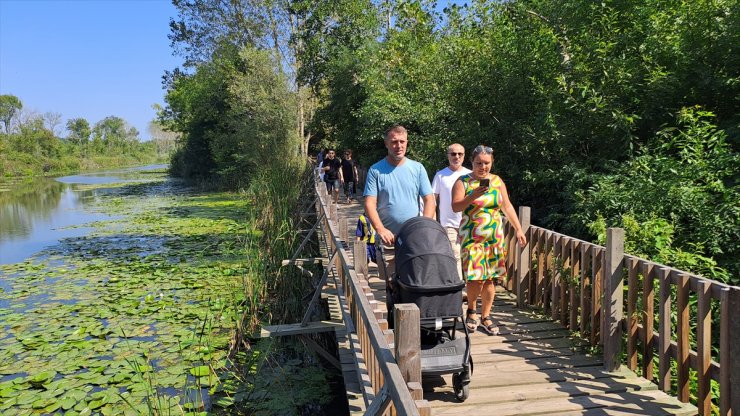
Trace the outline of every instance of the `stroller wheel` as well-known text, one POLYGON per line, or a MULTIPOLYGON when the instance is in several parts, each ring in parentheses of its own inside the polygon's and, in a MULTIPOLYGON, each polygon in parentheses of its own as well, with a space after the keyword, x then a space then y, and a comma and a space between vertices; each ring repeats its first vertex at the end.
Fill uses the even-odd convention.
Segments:
POLYGON ((455 397, 458 401, 463 402, 469 397, 469 383, 463 383, 463 379, 462 374, 458 373, 454 373, 452 378, 453 386, 455 397))

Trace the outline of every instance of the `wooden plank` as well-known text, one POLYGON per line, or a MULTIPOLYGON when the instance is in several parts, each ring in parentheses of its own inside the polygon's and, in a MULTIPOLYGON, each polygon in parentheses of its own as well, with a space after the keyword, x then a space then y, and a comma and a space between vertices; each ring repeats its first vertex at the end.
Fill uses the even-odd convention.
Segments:
POLYGON ((728 316, 733 316, 729 323, 729 331, 728 335, 730 339, 730 356, 735 358, 724 362, 730 366, 729 385, 730 407, 732 415, 736 416, 740 415, 740 359, 736 359, 740 356, 740 342, 737 341, 740 337, 740 309, 740 287, 731 287, 729 294, 729 303, 728 301, 729 312, 728 316))
POLYGON ((488 357, 492 357, 495 359, 485 359, 485 357, 474 355, 475 373, 482 369, 481 373, 492 374, 498 375, 504 373, 519 373, 525 376, 527 371, 539 371, 555 369, 564 370, 569 370, 582 367, 593 367, 603 364, 603 360, 599 357, 590 357, 583 355, 559 356, 555 356, 536 358, 528 360, 495 360, 496 355, 488 353, 488 357))
POLYGON ((653 357, 654 343, 653 331, 654 325, 654 303, 655 299, 654 284, 654 275, 653 268, 648 262, 641 262, 641 272, 643 276, 643 297, 642 302, 643 308, 643 320, 645 328, 649 328, 643 341, 643 360, 642 365, 643 371, 642 376, 648 380, 652 381, 654 377, 653 373, 654 369, 653 357))
POLYGON ((592 246, 591 254, 592 264, 591 271, 592 269, 591 278, 592 283, 591 304, 592 308, 591 315, 591 330, 590 337, 591 345, 595 346, 601 343, 601 325, 602 321, 601 317, 602 313, 602 280, 601 276, 603 272, 602 267, 603 252, 596 246, 592 246))
MULTIPOLYGON (((525 306, 525 289, 528 287, 530 263, 530 239, 531 239, 529 231, 530 227, 530 214, 531 212, 529 207, 519 206, 519 215, 518 215, 524 235, 527 236, 528 240, 526 244, 523 248, 516 244, 517 262, 516 274, 515 278, 517 283, 516 286, 517 304, 520 308, 525 306)), ((516 238, 514 238, 514 242, 516 243, 516 238)))
POLYGON ((720 369, 720 378, 719 382, 720 388, 720 416, 728 416, 732 414, 730 395, 731 391, 730 380, 730 366, 731 358, 730 345, 731 341, 730 332, 730 320, 734 318, 737 319, 737 316, 731 316, 730 311, 729 299, 730 292, 730 288, 723 288, 720 294, 720 345, 719 349, 720 369))
POLYGON ((580 328, 581 336, 586 336, 587 325, 590 325, 591 306, 590 299, 590 285, 591 281, 590 276, 590 245, 581 242, 580 247, 580 296, 581 298, 580 303, 581 307, 580 328))
POLYGON ((569 254, 571 263, 571 271, 569 280, 571 283, 569 288, 570 298, 569 297, 570 306, 569 329, 572 331, 578 331, 578 322, 580 302, 580 296, 578 295, 580 292, 580 269, 581 265, 580 260, 580 243, 576 240, 572 240, 570 246, 569 254))
POLYGON ((628 259, 628 289, 627 312, 628 325, 627 348, 627 363, 630 370, 636 371, 638 361, 637 347, 638 331, 638 317, 636 311, 638 284, 639 263, 637 259, 628 259))
POLYGON ((334 331, 337 328, 344 328, 344 324, 340 321, 313 321, 315 322, 310 322, 305 326, 301 326, 301 323, 263 326, 260 332, 260 337, 263 338, 282 336, 305 334, 314 333, 334 331))
POLYGON ((560 242, 560 272, 560 281, 561 293, 559 305, 559 321, 565 328, 569 328, 570 302, 569 304, 570 290, 569 274, 570 270, 570 243, 571 238, 567 237, 561 237, 560 242))
POLYGON ((552 290, 551 307, 551 317, 554 321, 559 319, 559 310, 561 289, 560 291, 561 284, 560 281, 561 279, 559 267, 556 267, 558 259, 560 256, 561 245, 560 244, 560 237, 555 237, 552 243, 553 250, 551 267, 549 268, 551 276, 551 286, 552 290))
MULTIPOLYGON (((496 404, 494 414, 490 403, 461 403, 456 406, 435 408, 435 416, 456 415, 493 414, 500 416, 550 414, 562 414, 567 412, 582 411, 589 409, 603 409, 616 404, 623 410, 632 410, 634 414, 645 415, 654 415, 669 414, 674 410, 678 410, 684 407, 663 392, 647 390, 643 391, 632 391, 624 393, 610 393, 599 395, 585 395, 573 397, 523 401, 510 401, 496 404)), ((693 406, 686 406, 682 414, 690 414, 697 411, 693 406)))
POLYGON ((667 392, 671 392, 670 355, 671 325, 670 319, 671 311, 671 300, 669 270, 665 268, 658 268, 656 274, 659 280, 659 346, 658 350, 659 360, 659 369, 658 384, 660 389, 667 392))
POLYGON ((545 313, 552 313, 552 304, 551 300, 552 296, 552 257, 551 253, 552 247, 552 242, 545 232, 545 244, 543 270, 545 271, 543 283, 543 309, 545 313))
POLYGON ((677 290, 677 302, 678 324, 677 332, 678 352, 677 358, 678 388, 678 397, 680 401, 685 403, 689 401, 689 354, 690 350, 689 343, 689 279, 687 275, 683 274, 679 277, 679 284, 677 290))
POLYGON ((707 282, 699 282, 697 297, 697 353, 698 357, 697 368, 697 402, 700 415, 711 415, 711 392, 710 385, 711 377, 710 373, 711 355, 711 299, 710 284, 707 282))
POLYGON ((536 286, 535 305, 541 307, 546 311, 546 307, 544 298, 544 294, 547 290, 544 277, 545 273, 546 249, 546 245, 544 235, 544 230, 540 229, 537 229, 537 269, 536 286))
POLYGON ((297 258, 293 260, 291 259, 286 259, 282 261, 281 265, 284 266, 291 265, 291 264, 300 266, 304 265, 313 264, 315 265, 326 264, 328 260, 326 257, 312 257, 310 258, 297 258))
MULTIPOLYGON (((576 383, 541 383, 529 384, 526 389, 519 385, 513 386, 509 385, 503 386, 476 388, 465 403, 469 405, 474 404, 490 404, 494 410, 497 404, 502 404, 507 402, 526 401, 531 402, 544 399, 559 398, 567 399, 573 397, 637 391, 652 390, 656 389, 655 385, 643 379, 633 378, 622 380, 617 380, 609 378, 589 380, 580 380, 576 383)), ((453 391, 451 384, 446 384, 426 393, 427 400, 433 403, 435 408, 454 407, 460 405, 454 401, 446 400, 453 391)), ((496 414, 494 411, 488 414, 496 414)))

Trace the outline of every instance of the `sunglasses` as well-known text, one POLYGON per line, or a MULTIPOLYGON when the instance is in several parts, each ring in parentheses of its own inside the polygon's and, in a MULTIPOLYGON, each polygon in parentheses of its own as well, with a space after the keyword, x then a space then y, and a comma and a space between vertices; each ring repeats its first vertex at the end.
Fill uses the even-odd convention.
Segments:
POLYGON ((449 152, 448 154, 451 156, 464 156, 464 152, 449 152))
POLYGON ((488 146, 479 145, 474 148, 473 153, 473 157, 474 157, 481 153, 487 154, 491 154, 493 153, 493 149, 492 148, 488 146))

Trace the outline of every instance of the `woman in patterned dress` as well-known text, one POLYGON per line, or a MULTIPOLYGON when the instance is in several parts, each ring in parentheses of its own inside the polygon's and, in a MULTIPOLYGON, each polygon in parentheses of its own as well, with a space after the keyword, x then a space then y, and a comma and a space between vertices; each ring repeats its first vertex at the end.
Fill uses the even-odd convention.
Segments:
POLYGON ((526 239, 515 211, 509 199, 505 184, 499 176, 490 173, 493 162, 493 151, 490 147, 479 145, 472 151, 472 173, 460 177, 452 187, 452 211, 463 213, 459 232, 461 243, 461 257, 463 264, 463 273, 467 278, 467 295, 468 309, 466 315, 466 324, 471 331, 475 331, 479 325, 476 308, 478 296, 481 298, 481 328, 490 335, 498 334, 498 328, 494 323, 490 315, 495 293, 494 280, 506 275, 505 261, 506 253, 501 212, 502 210, 516 231, 516 238, 521 247, 526 246, 526 239), (489 181, 489 186, 481 186, 481 181, 489 181))

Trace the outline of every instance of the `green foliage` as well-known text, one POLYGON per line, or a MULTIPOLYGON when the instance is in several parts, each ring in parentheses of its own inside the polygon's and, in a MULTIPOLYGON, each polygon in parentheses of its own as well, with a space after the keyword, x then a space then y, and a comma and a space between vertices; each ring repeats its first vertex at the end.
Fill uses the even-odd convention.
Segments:
POLYGON ((637 156, 617 169, 614 174, 601 176, 589 190, 579 192, 578 214, 573 220, 588 222, 599 215, 592 229, 603 228, 604 224, 615 225, 620 219, 628 234, 627 240, 636 254, 644 253, 648 257, 681 268, 725 281, 731 276, 738 276, 737 247, 735 243, 740 236, 740 196, 735 176, 740 166, 740 159, 726 141, 726 133, 712 124, 713 114, 698 108, 682 110, 678 117, 681 127, 661 130, 637 156))
MULTIPOLYGON (((736 243, 739 233, 736 182, 731 173, 737 171, 737 121, 740 116, 739 25, 735 1, 615 2, 521 0, 513 2, 479 1, 465 7, 449 6, 441 16, 429 2, 418 0, 386 2, 364 14, 356 12, 362 0, 316 5, 306 20, 303 78, 321 95, 322 103, 311 123, 320 143, 355 149, 356 158, 368 165, 384 154, 380 133, 391 123, 400 122, 410 130, 409 154, 433 172, 446 164, 443 149, 451 142, 461 142, 467 149, 482 143, 493 146, 496 153, 494 171, 505 179, 514 203, 533 207, 533 222, 583 238, 594 236, 588 226, 601 214, 611 226, 628 213, 645 227, 673 227, 671 246, 682 263, 695 254, 700 264, 692 270, 713 270, 711 258, 730 275, 738 276, 736 243), (387 5, 391 12, 391 26, 379 28, 387 5), (337 11, 347 11, 340 20, 335 18, 337 11)), ((657 241, 643 241, 634 249, 655 254, 657 241)))
POLYGON ((172 172, 180 176, 191 178, 216 176, 225 186, 233 188, 243 187, 261 166, 273 159, 288 158, 295 154, 297 148, 295 95, 290 92, 285 78, 278 69, 279 63, 274 61, 267 52, 246 48, 235 56, 225 56, 216 61, 199 66, 194 75, 184 75, 177 79, 167 94, 168 109, 163 115, 172 124, 174 129, 183 133, 183 145, 172 159, 172 172))
POLYGON ((7 95, 0 95, 0 120, 4 125, 6 134, 10 134, 10 129, 11 123, 14 118, 17 114, 23 107, 21 100, 17 97, 13 95, 5 94, 7 95))
POLYGON ((89 139, 92 132, 89 122, 83 118, 75 118, 68 120, 66 125, 67 129, 70 133, 68 138, 71 142, 75 144, 80 145, 86 144, 89 139))

